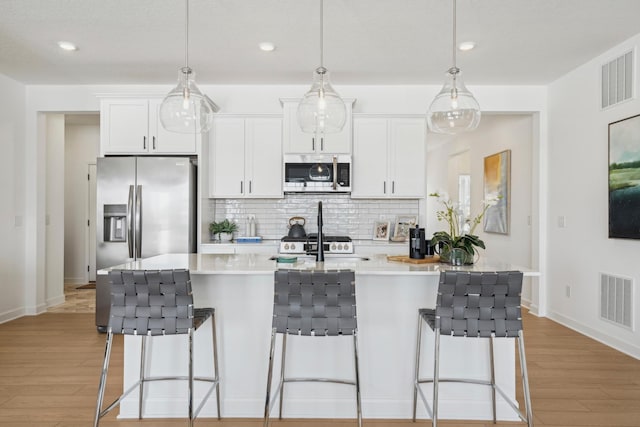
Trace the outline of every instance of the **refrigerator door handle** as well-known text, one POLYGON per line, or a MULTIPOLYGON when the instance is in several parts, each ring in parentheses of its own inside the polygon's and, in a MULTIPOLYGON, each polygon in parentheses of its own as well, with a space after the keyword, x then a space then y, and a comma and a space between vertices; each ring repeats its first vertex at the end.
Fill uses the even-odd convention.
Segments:
POLYGON ((136 227, 135 231, 136 237, 135 239, 136 243, 136 259, 140 259, 141 255, 142 239, 141 240, 142 232, 142 185, 138 185, 136 193, 136 217, 135 219, 136 223, 136 227))
POLYGON ((130 184, 129 189, 128 203, 127 210, 127 235, 128 233, 127 239, 129 255, 129 259, 134 257, 133 249, 134 239, 133 214, 133 210, 134 186, 130 184))

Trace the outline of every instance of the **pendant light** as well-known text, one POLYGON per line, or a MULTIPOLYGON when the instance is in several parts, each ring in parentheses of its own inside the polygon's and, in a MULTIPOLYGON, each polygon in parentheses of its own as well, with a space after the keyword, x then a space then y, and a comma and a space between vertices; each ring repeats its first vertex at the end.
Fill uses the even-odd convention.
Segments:
POLYGON ((341 131, 345 124, 346 120, 346 108, 344 102, 330 84, 329 76, 329 72, 323 65, 323 0, 320 0, 320 66, 314 71, 314 81, 310 89, 304 96, 298 106, 297 113, 297 117, 298 123, 303 132, 317 134, 336 133, 341 131))
POLYGON ((202 94, 195 83, 195 72, 188 66, 188 42, 189 20, 189 0, 185 0, 185 66, 180 69, 178 75, 178 84, 164 99, 160 107, 160 120, 164 128, 169 131, 189 134, 205 132, 209 130, 212 124, 214 112, 219 108, 207 96, 202 94))
POLYGON ((453 66, 447 71, 447 75, 445 83, 442 89, 437 95, 430 106, 427 115, 427 120, 428 126, 431 131, 439 133, 452 134, 469 131, 476 129, 479 124, 481 118, 481 114, 479 104, 463 83, 460 69, 456 65, 456 0, 452 0, 453 6, 453 66))

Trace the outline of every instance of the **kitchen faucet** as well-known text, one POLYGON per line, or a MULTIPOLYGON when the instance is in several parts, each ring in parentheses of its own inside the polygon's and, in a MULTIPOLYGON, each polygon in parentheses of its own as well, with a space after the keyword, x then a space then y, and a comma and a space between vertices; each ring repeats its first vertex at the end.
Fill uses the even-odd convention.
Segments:
POLYGON ((318 211, 317 218, 318 232, 317 245, 316 258, 316 262, 324 262, 325 258, 324 257, 323 229, 322 205, 322 203, 320 200, 318 203, 318 211))

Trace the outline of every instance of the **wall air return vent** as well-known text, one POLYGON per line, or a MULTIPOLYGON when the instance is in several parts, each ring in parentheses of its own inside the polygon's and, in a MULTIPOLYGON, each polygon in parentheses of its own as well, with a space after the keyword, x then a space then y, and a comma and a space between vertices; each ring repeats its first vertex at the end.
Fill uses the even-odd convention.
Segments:
POLYGON ((633 283, 632 279, 600 273, 600 317, 619 325, 632 329, 633 311, 633 297, 632 293, 633 287, 633 283))
POLYGON ((601 102, 601 108, 606 108, 632 98, 634 91, 633 85, 635 80, 634 77, 634 51, 632 50, 609 62, 603 65, 601 69, 601 87, 602 91, 601 102))

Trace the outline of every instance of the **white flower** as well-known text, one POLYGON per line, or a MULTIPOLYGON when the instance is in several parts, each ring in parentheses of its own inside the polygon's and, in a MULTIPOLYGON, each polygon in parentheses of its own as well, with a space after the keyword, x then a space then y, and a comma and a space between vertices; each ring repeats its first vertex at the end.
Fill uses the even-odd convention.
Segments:
POLYGON ((482 201, 484 205, 489 207, 497 205, 499 201, 502 197, 501 194, 497 193, 490 193, 486 199, 482 201))

